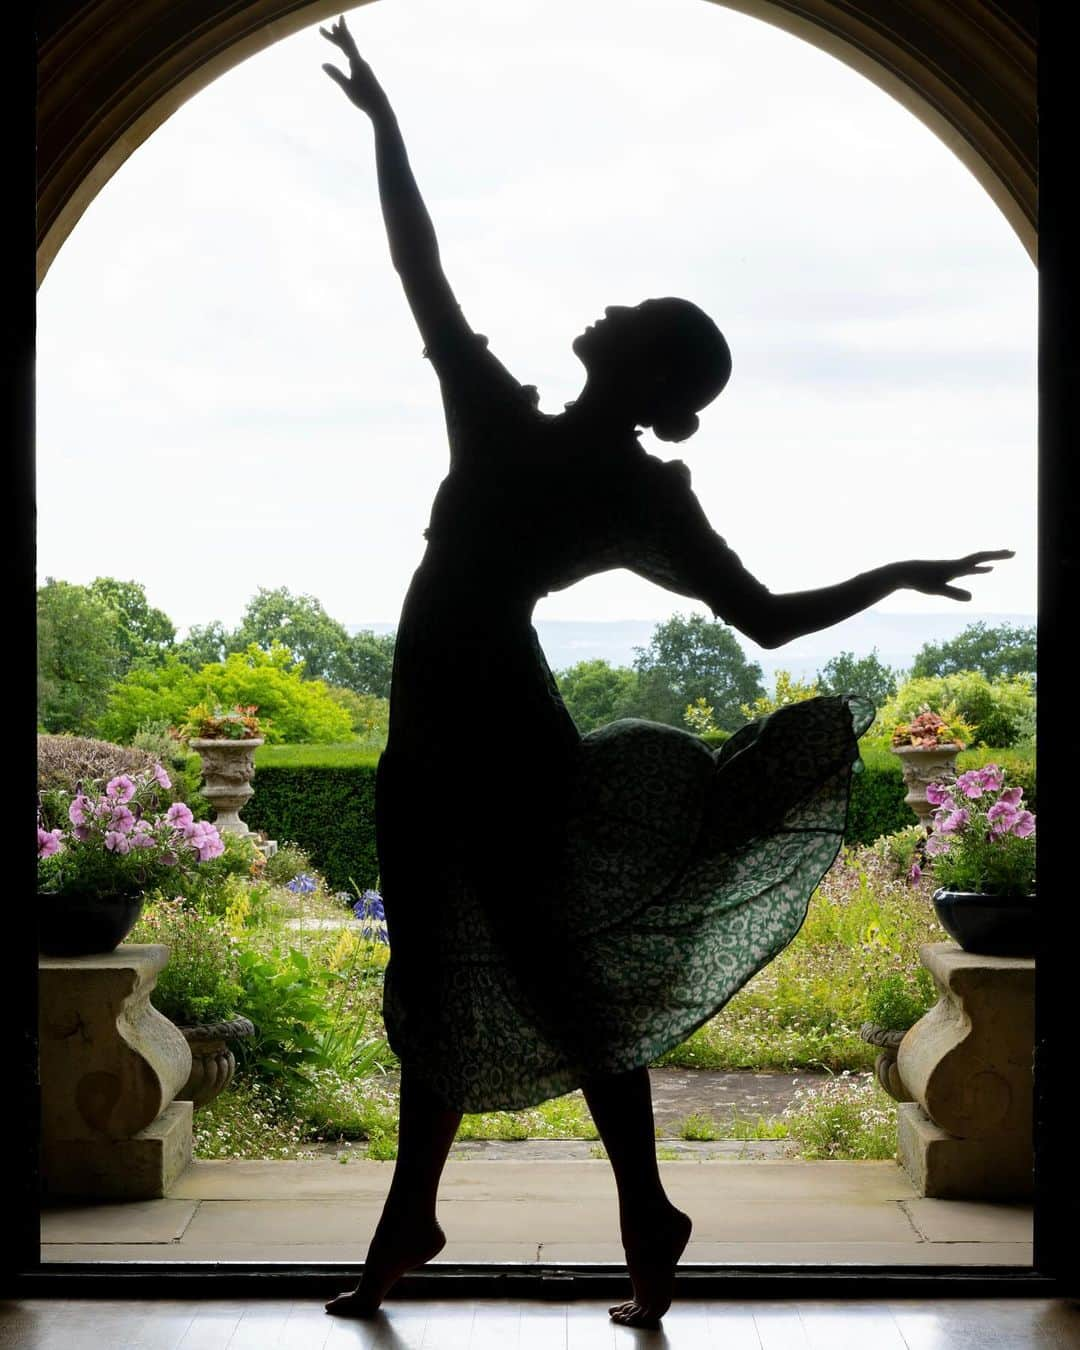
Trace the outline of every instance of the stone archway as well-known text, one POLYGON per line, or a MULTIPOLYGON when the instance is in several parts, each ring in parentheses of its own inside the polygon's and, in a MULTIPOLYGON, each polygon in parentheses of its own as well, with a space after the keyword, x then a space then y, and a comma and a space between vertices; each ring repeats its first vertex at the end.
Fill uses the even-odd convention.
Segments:
MULTIPOLYGON (((185 101, 231 67, 289 34, 341 11, 341 0, 191 0, 180 7, 171 0, 52 0, 39 6, 38 283, 90 201, 130 154, 185 101)), ((1027 0, 741 0, 714 0, 790 31, 851 65, 903 103, 956 152, 999 206, 1033 259, 1036 253, 1036 5, 1027 0)))

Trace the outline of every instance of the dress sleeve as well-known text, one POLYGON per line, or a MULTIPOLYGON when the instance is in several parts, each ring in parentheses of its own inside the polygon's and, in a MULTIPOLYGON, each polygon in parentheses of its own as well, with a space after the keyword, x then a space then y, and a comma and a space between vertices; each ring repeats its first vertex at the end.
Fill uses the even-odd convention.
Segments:
POLYGON ((505 455, 514 432, 514 425, 524 414, 535 413, 538 397, 535 386, 522 386, 489 349, 487 337, 472 331, 460 313, 438 326, 423 353, 436 369, 441 388, 452 461, 481 457, 488 453, 505 455))
POLYGON ((644 465, 627 484, 628 489, 620 504, 620 544, 623 566, 669 590, 700 600, 719 618, 746 632, 745 626, 770 603, 771 595, 767 588, 744 567, 739 557, 711 526, 692 487, 689 468, 680 461, 665 461, 643 454, 644 465))

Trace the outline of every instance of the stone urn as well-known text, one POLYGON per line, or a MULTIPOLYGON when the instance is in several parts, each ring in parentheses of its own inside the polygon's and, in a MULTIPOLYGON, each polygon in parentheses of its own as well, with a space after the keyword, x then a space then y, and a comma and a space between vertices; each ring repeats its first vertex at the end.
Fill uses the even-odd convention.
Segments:
POLYGON ((187 1043, 191 1053, 191 1071, 185 1084, 176 1095, 176 1100, 191 1101, 193 1110, 200 1110, 227 1088, 235 1076, 236 1060, 228 1041, 254 1035, 254 1024, 246 1018, 238 1017, 227 1021, 178 1027, 179 1031, 187 1043))
POLYGON ((859 1035, 865 1042, 877 1046, 879 1051, 874 1064, 875 1074, 880 1085, 897 1102, 913 1101, 913 1097, 902 1082, 897 1061, 899 1047, 909 1028, 899 1029, 889 1029, 867 1020, 860 1027, 859 1035))
POLYGON ((926 789, 929 784, 956 781, 956 759, 962 748, 960 744, 954 743, 935 746, 923 746, 901 745, 891 747, 892 752, 899 757, 906 790, 905 802, 918 818, 919 824, 925 827, 931 826, 933 813, 936 808, 926 801, 926 789))
POLYGON ((239 811, 253 794, 251 783, 255 773, 254 751, 265 742, 262 738, 237 739, 221 738, 194 738, 188 743, 201 757, 204 778, 203 793, 215 808, 215 824, 219 831, 245 836, 252 832, 239 816, 239 811))

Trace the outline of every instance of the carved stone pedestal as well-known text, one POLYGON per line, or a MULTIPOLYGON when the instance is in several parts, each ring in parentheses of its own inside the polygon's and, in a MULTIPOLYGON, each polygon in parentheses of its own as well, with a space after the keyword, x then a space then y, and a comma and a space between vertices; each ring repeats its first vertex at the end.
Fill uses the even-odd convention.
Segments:
POLYGON ((1033 1185, 1034 960, 969 954, 951 942, 921 945, 919 957, 933 976, 941 996, 938 1003, 906 1033, 898 1052, 899 1074, 914 1100, 899 1106, 898 1144, 901 1163, 922 1196, 962 1199, 1004 1199, 1031 1196, 1033 1185))
POLYGON ((165 945, 124 944, 106 955, 65 958, 39 958, 39 1013, 43 1188, 48 1195, 133 1199, 162 1198, 191 1160, 192 1104, 173 1100, 191 1072, 191 1052, 176 1027, 149 1004, 148 996, 170 953, 165 945))

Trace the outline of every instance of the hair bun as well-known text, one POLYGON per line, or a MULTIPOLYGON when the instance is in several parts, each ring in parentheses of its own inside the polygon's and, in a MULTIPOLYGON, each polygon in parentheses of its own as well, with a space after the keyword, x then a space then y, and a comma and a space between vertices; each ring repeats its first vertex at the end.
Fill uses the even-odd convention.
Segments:
POLYGON ((653 433, 660 439, 666 442, 680 442, 687 439, 697 431, 700 425, 699 419, 696 413, 688 412, 680 415, 676 414, 661 417, 652 423, 653 433))

